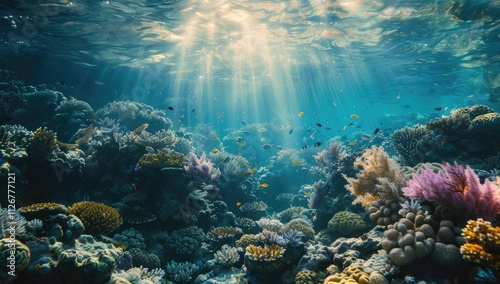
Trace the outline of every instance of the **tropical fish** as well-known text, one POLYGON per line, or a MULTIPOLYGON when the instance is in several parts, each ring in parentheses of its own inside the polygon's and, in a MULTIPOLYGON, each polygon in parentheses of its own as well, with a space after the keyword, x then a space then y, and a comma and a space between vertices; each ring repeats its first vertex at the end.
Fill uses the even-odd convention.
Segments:
POLYGON ((354 119, 358 119, 360 117, 356 114, 351 114, 350 117, 354 119))
POLYGON ((155 153, 155 150, 150 146, 146 146, 145 149, 148 153, 153 154, 155 153))
POLYGON ((239 141, 235 143, 239 146, 245 146, 246 143, 243 141, 239 141))
POLYGON ((379 133, 380 129, 378 128, 376 128, 374 132, 374 134, 375 134, 379 133))
POLYGON ((331 129, 333 128, 329 127, 324 128, 327 130, 333 130, 331 129))
POLYGON ((236 202, 235 206, 236 205, 238 207, 242 205, 242 202, 238 202, 240 201, 236 202))
POLYGON ((440 107, 433 108, 437 111, 439 111, 443 108, 441 107, 440 107))
POLYGON ((356 141, 352 141, 348 143, 350 144, 348 145, 352 146, 356 145, 357 142, 356 141))
POLYGON ((289 134, 292 134, 293 130, 293 129, 294 128, 290 129, 289 134))
POLYGON ((301 161, 299 160, 295 160, 292 165, 293 166, 298 166, 299 165, 301 161))
POLYGON ((319 127, 322 127, 322 124, 319 123, 315 124, 319 127))
POLYGON ((213 152, 215 154, 219 152, 219 150, 218 149, 214 149, 213 152))
POLYGON ((298 116, 301 117, 304 115, 304 112, 299 112, 298 116))
POLYGON ((238 142, 242 142, 243 140, 243 138, 241 137, 237 137, 236 140, 238 142))
POLYGON ((399 93, 401 92, 398 92, 396 98, 396 99, 400 99, 401 94, 399 93))
POLYGON ((291 125, 288 125, 284 128, 286 129, 290 129, 291 127, 291 125))
POLYGON ((307 149, 308 147, 309 146, 305 145, 301 148, 303 149, 307 149))
POLYGON ((319 147, 321 145, 321 141, 320 143, 319 141, 315 143, 314 146, 315 147, 319 147))
POLYGON ((313 139, 314 137, 314 133, 315 135, 316 131, 315 129, 310 136, 310 139, 313 139))
POLYGON ((264 137, 263 136, 260 140, 260 142, 262 142, 266 141, 266 138, 264 137))
POLYGON ((345 131, 347 127, 347 125, 344 125, 343 130, 345 131))
POLYGON ((268 130, 264 127, 260 128, 259 127, 258 132, 264 132, 268 130))
POLYGON ((413 94, 413 93, 415 89, 415 87, 412 88, 410 93, 413 94))
POLYGON ((251 168, 245 175, 245 177, 249 177, 253 175, 257 170, 257 168, 251 168))
POLYGON ((231 158, 229 157, 228 157, 224 159, 223 163, 228 163, 229 162, 231 158))
POLYGON ((308 191, 303 194, 307 197, 311 195, 311 193, 312 192, 308 191))
POLYGON ((262 149, 268 149, 272 147, 272 145, 270 144, 265 144, 261 146, 264 148, 262 149))
POLYGON ((175 109, 171 106, 169 106, 168 108, 169 110, 173 110, 175 109))
POLYGON ((242 132, 246 135, 250 135, 250 132, 248 131, 244 131, 242 132))
POLYGON ((104 83, 98 80, 94 81, 95 84, 102 86, 104 85, 104 83))
POLYGON ((270 186, 266 183, 263 183, 259 185, 264 188, 266 188, 270 186))
POLYGON ((276 146, 275 149, 280 150, 284 149, 283 148, 282 146, 276 146))
POLYGON ((242 119, 240 123, 245 126, 247 125, 245 121, 243 120, 242 119))
POLYGON ((191 111, 191 113, 194 113, 195 112, 195 108, 194 107, 191 111))

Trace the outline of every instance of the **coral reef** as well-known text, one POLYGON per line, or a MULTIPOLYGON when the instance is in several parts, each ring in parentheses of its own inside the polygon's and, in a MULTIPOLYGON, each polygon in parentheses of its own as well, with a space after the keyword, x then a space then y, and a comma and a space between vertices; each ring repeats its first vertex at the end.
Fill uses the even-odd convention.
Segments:
POLYGON ((57 149, 57 137, 55 133, 49 130, 45 127, 36 129, 34 132, 32 138, 27 146, 26 151, 30 160, 35 163, 38 163, 49 159, 53 152, 53 151, 57 149))
POLYGON ((491 113, 484 114, 476 117, 472 120, 468 128, 469 133, 473 134, 478 133, 489 131, 493 131, 492 132, 500 130, 500 113, 493 112, 491 113))
POLYGON ((450 115, 453 116, 458 116, 464 114, 465 114, 469 115, 470 119, 471 120, 475 119, 477 116, 489 113, 491 113, 495 112, 494 110, 489 107, 484 105, 477 104, 471 106, 460 108, 452 111, 450 115))
POLYGON ((347 155, 346 151, 343 148, 343 147, 342 143, 338 142, 333 142, 329 144, 328 149, 326 149, 318 153, 314 156, 315 161, 321 165, 326 167, 330 167, 335 163, 336 163, 347 155))
POLYGON ((315 272, 311 270, 303 270, 299 272, 298 272, 295 277, 295 284, 316 284, 318 280, 317 277, 318 279, 316 272, 315 272))
POLYGON ((135 247, 128 250, 132 257, 133 265, 136 267, 146 267, 152 269, 156 268, 160 268, 161 264, 160 259, 154 254, 149 253, 146 251, 136 247, 135 247))
POLYGON ((234 227, 219 227, 212 229, 207 235, 210 239, 214 240, 218 240, 230 238, 234 238, 238 235, 242 234, 242 230, 240 228, 234 227))
POLYGON ((401 216, 398 212, 401 208, 399 201, 394 199, 388 200, 384 200, 382 199, 372 203, 368 210, 370 220, 378 225, 382 226, 386 226, 394 223, 399 220, 401 216))
POLYGON ((83 101, 74 99, 70 99, 60 103, 55 109, 55 114, 54 118, 52 122, 53 128, 58 134, 58 137, 63 141, 68 141, 78 129, 92 125, 95 123, 95 115, 93 110, 91 106, 87 103, 83 101))
POLYGON ((443 166, 443 172, 435 173, 430 166, 424 166, 424 169, 418 174, 414 174, 412 179, 407 182, 407 186, 401 189, 406 197, 422 201, 426 200, 435 202, 450 209, 454 213, 458 216, 463 216, 469 218, 475 218, 480 217, 489 220, 494 219, 496 214, 500 213, 500 189, 498 185, 487 180, 485 180, 484 184, 480 184, 478 176, 474 172, 469 166, 464 167, 456 163, 452 165, 446 162, 443 166))
POLYGON ((370 284, 370 276, 366 273, 362 271, 356 266, 350 266, 345 268, 343 272, 328 276, 324 281, 324 284, 334 284, 338 283, 353 284, 370 284))
POLYGON ((188 283, 195 275, 199 271, 199 267, 195 264, 187 262, 177 262, 173 260, 166 264, 165 269, 165 275, 167 279, 175 282, 176 283, 188 283))
POLYGON ((344 211, 336 213, 328 223, 328 230, 346 237, 351 236, 359 232, 362 232, 368 229, 368 227, 364 221, 359 215, 352 212, 344 211))
POLYGON ((480 218, 476 220, 469 220, 464 228, 463 227, 462 233, 466 241, 467 242, 460 247, 460 252, 465 260, 477 263, 484 267, 493 269, 497 275, 500 275, 500 227, 495 227, 489 222, 480 218))
POLYGON ((284 255, 285 251, 285 248, 275 245, 269 245, 260 246, 250 245, 247 246, 245 255, 244 259, 245 265, 249 271, 260 277, 266 277, 273 273, 277 273, 284 267, 285 263, 284 255))
POLYGON ((416 125, 412 127, 405 126, 404 128, 395 131, 392 135, 392 140, 397 152, 400 154, 404 161, 407 165, 412 166, 425 161, 425 157, 423 152, 418 147, 418 142, 430 131, 424 126, 420 125, 416 125))
POLYGON ((23 271, 27 267, 30 260, 30 251, 28 247, 24 244, 16 239, 8 238, 2 238, 0 241, 0 282, 5 283, 10 283, 15 280, 19 272, 23 271))
POLYGON ((89 234, 106 234, 111 232, 118 228, 122 224, 122 220, 117 210, 104 204, 88 201, 80 202, 74 204, 69 208, 68 212, 78 217, 83 223, 85 227, 85 231, 89 234))
POLYGON ((227 245, 223 245, 222 248, 215 253, 214 254, 215 263, 221 266, 226 268, 230 267, 239 261, 240 257, 238 253, 238 251, 235 247, 231 247, 227 245))
POLYGON ((138 161, 138 166, 142 169, 153 169, 157 168, 157 169, 169 167, 167 168, 177 168, 182 169, 183 165, 183 156, 179 154, 173 154, 161 152, 162 153, 156 153, 152 154, 148 153, 144 154, 138 161))
POLYGON ((162 269, 157 268, 150 270, 147 268, 138 267, 134 267, 124 271, 120 270, 112 274, 112 277, 109 283, 120 284, 145 284, 160 283, 166 272, 162 269))
POLYGON ((195 226, 192 226, 184 228, 175 231, 168 237, 167 241, 167 245, 169 249, 174 250, 176 254, 181 255, 191 255, 197 251, 201 247, 202 243, 206 240, 206 236, 202 229, 195 226))
POLYGON ((63 204, 55 203, 37 203, 26 206, 24 206, 18 209, 21 214, 25 217, 30 220, 36 218, 43 218, 46 216, 60 214, 68 214, 68 209, 63 204))
POLYGON ((199 159, 194 153, 190 153, 189 158, 189 162, 187 166, 184 166, 187 175, 191 176, 195 181, 206 183, 210 183, 216 180, 221 174, 220 170, 214 167, 214 165, 208 160, 206 158, 204 152, 199 159))
POLYGON ((464 114, 459 114, 441 117, 427 122, 426 125, 427 129, 431 130, 437 133, 446 135, 445 139, 453 141, 457 139, 466 133, 471 121, 469 115, 462 113, 464 114))
POLYGON ((145 249, 146 247, 145 243, 144 242, 145 240, 142 234, 137 230, 133 228, 124 231, 119 234, 115 234, 113 238, 115 241, 126 246, 128 247, 126 248, 136 248, 145 249))
POLYGON ((383 148, 372 146, 372 148, 365 151, 362 156, 357 158, 354 164, 355 167, 360 167, 361 171, 356 176, 356 178, 350 178, 343 174, 348 183, 346 187, 356 198, 355 203, 359 203, 367 210, 371 203, 380 199, 390 200, 399 198, 400 195, 399 190, 404 185, 405 179, 400 167, 395 161, 388 157, 383 148))

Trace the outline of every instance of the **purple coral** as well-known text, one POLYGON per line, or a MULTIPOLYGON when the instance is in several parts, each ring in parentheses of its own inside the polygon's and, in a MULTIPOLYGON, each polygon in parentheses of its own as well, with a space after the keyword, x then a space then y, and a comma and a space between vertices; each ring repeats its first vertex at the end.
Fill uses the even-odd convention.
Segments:
MULTIPOLYGON (((496 214, 500 213, 500 186, 487 180, 482 185, 478 177, 469 166, 464 167, 456 163, 452 165, 448 163, 443 163, 443 171, 435 173, 429 164, 424 165, 423 170, 418 174, 413 174, 412 179, 407 182, 407 186, 401 189, 405 196, 421 201, 426 200, 435 202, 450 209, 456 214, 471 218, 482 218, 488 220, 493 220, 496 214)), ((496 181, 500 181, 499 176, 496 181)))
POLYGON ((213 163, 212 163, 207 159, 204 152, 199 159, 194 153, 190 153, 189 158, 189 164, 184 167, 186 174, 190 175, 194 180, 199 182, 210 183, 214 181, 219 177, 220 177, 221 173, 219 169, 214 167, 213 163))

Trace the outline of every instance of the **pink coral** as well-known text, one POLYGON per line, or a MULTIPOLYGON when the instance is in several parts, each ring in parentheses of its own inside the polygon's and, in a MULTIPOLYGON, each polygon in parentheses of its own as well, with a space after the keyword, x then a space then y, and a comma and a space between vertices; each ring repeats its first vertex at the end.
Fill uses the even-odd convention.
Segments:
POLYGON ((204 152, 199 159, 194 153, 190 153, 189 158, 189 164, 184 167, 186 174, 192 176, 195 181, 201 182, 210 183, 214 181, 219 177, 220 177, 221 173, 219 169, 214 167, 213 163, 212 163, 207 159, 204 152))
MULTIPOLYGON (((448 163, 444 163, 442 172, 435 173, 428 164, 424 165, 424 169, 418 174, 413 174, 412 179, 407 182, 407 186, 401 189, 405 196, 421 201, 426 200, 435 202, 450 209, 456 214, 470 218, 475 218, 480 217, 487 220, 493 220, 496 214, 500 214, 500 188, 498 184, 493 183, 488 180, 481 184, 478 177, 469 166, 464 167, 456 163, 452 165, 448 163)), ((500 182, 500 177, 497 177, 497 182, 500 182)))

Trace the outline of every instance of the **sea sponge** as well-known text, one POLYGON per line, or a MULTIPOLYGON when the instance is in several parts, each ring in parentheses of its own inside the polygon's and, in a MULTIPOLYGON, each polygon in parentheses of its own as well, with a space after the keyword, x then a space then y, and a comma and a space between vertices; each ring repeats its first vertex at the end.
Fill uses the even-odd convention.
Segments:
POLYGON ((361 168, 360 172, 356 175, 356 178, 351 178, 343 174, 348 183, 345 187, 356 197, 354 203, 359 203, 367 210, 372 202, 382 199, 388 200, 393 199, 398 199, 400 196, 400 188, 405 184, 405 178, 399 165, 392 159, 390 159, 382 147, 373 146, 365 151, 361 157, 356 158, 354 166, 361 168))
POLYGON ((184 159, 183 155, 177 154, 173 154, 161 152, 162 153, 155 153, 151 154, 149 153, 145 154, 140 158, 138 162, 138 166, 143 169, 153 169, 157 168, 158 169, 167 167, 172 168, 177 168, 182 169, 183 165, 183 159, 184 159))
POLYGON ((328 228, 330 231, 342 234, 344 236, 351 236, 351 235, 361 231, 365 231, 368 227, 363 219, 359 215, 352 212, 342 211, 335 214, 328 223, 328 228))
POLYGON ((316 272, 315 272, 311 270, 303 270, 299 272, 298 272, 295 277, 295 284, 316 284, 317 282, 317 277, 318 279, 316 272))
POLYGON ((477 117, 472 120, 468 128, 469 133, 473 134, 474 133, 489 131, 496 131, 500 130, 500 113, 492 112, 494 113, 489 113, 477 116, 477 117))
POLYGON ((122 220, 117 210, 107 205, 95 202, 87 201, 74 203, 69 209, 69 213, 74 215, 78 217, 83 223, 85 227, 85 232, 89 234, 104 234, 109 233, 118 228, 122 224, 122 220))
POLYGON ((27 154, 30 161, 37 163, 47 160, 52 155, 53 151, 57 149, 57 135, 53 132, 49 130, 45 127, 41 128, 41 127, 34 131, 33 135, 26 149, 27 154))

